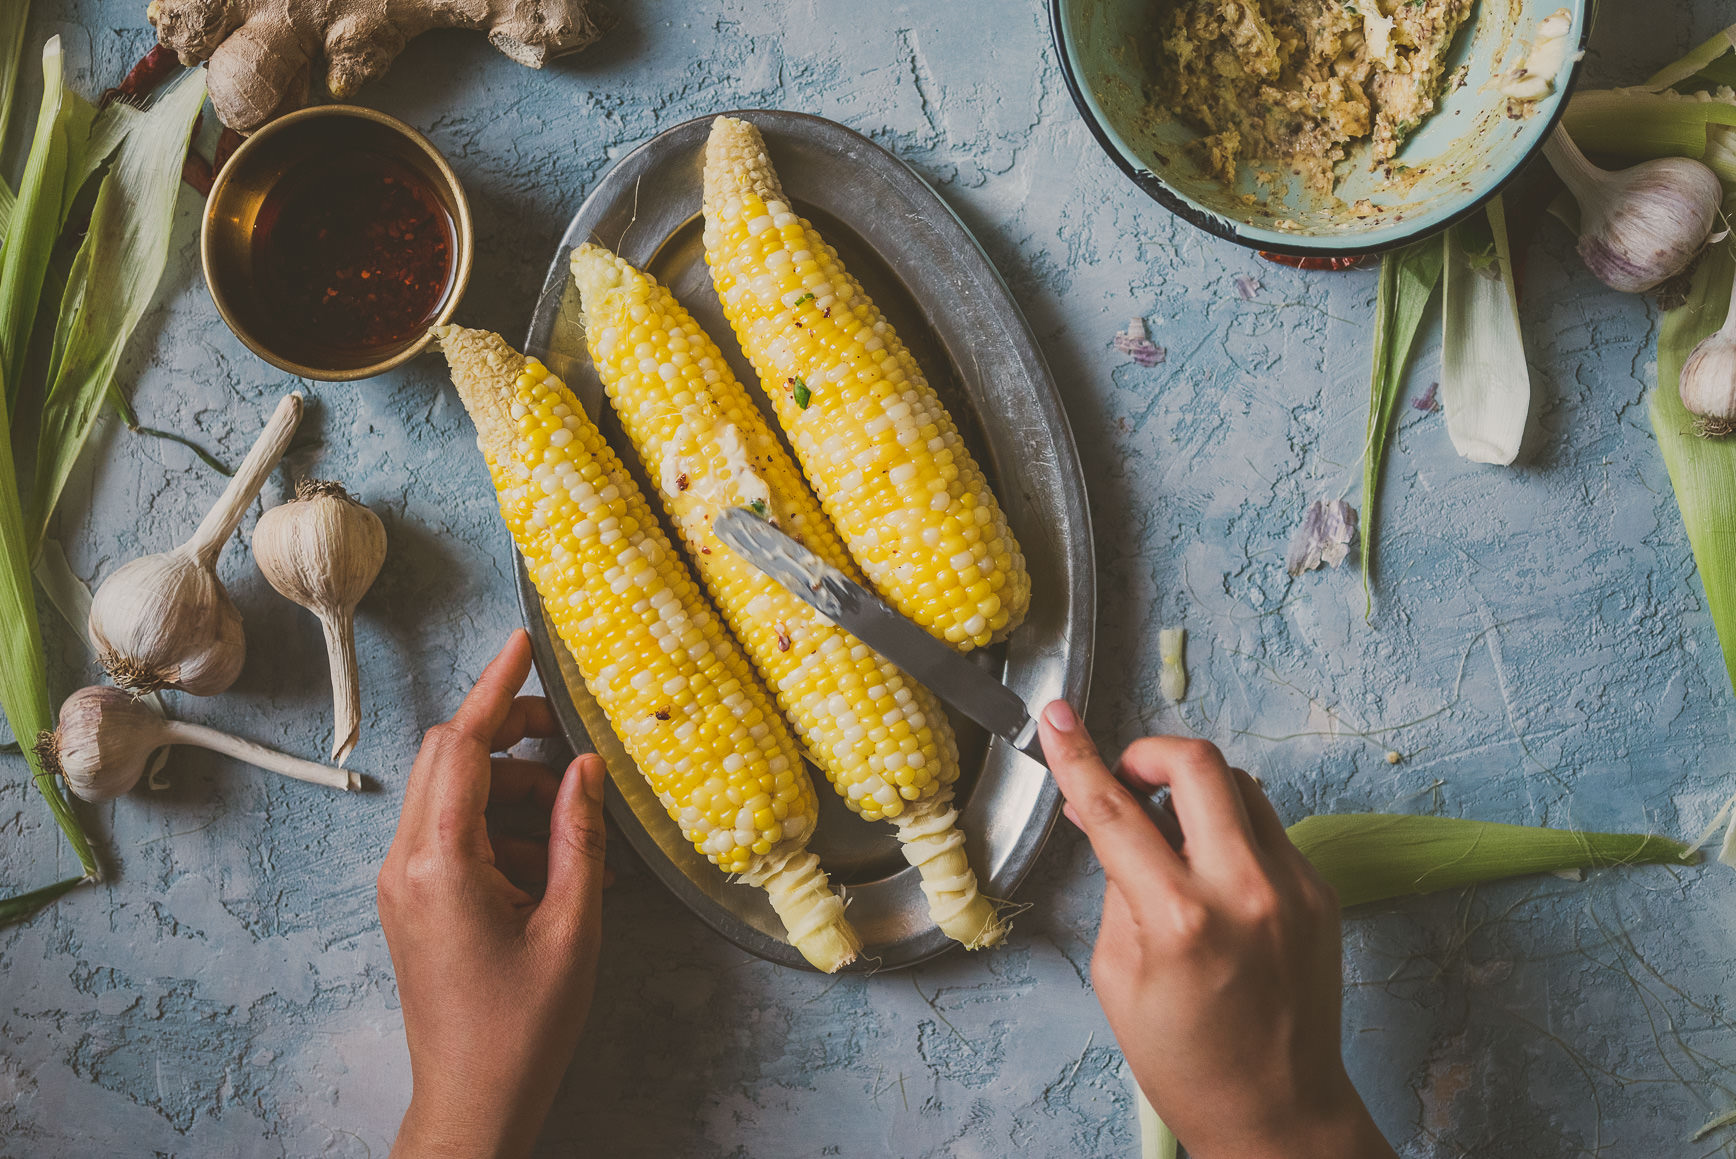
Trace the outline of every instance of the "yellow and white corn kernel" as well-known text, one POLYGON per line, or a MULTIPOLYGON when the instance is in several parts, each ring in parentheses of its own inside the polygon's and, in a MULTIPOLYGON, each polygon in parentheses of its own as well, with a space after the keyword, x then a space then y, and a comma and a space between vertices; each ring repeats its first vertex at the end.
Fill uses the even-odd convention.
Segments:
POLYGON ((529 567, 558 633, 577 661, 588 687, 688 841, 723 870, 739 873, 787 841, 799 845, 813 827, 817 806, 795 744, 742 657, 671 548, 638 490, 564 385, 533 359, 516 379, 510 412, 518 431, 512 454, 504 460, 488 455, 502 514, 529 567))
POLYGON ((1023 556, 983 475, 945 409, 892 328, 814 228, 780 199, 766 200, 756 189, 777 188, 757 132, 742 123, 720 117, 708 146, 705 199, 707 258, 719 297, 820 500, 868 577, 900 611, 963 650, 1005 637, 1029 608, 1029 578, 1023 556), (797 402, 798 386, 808 394, 806 407, 797 402))
POLYGON ((891 818, 956 781, 958 766, 952 729, 931 695, 847 632, 827 621, 716 539, 711 523, 724 508, 761 502, 784 531, 851 576, 860 575, 795 466, 711 340, 667 289, 601 247, 584 246, 572 257, 594 363, 629 437, 638 450, 716 603, 768 683, 807 751, 853 809, 869 819, 891 818))

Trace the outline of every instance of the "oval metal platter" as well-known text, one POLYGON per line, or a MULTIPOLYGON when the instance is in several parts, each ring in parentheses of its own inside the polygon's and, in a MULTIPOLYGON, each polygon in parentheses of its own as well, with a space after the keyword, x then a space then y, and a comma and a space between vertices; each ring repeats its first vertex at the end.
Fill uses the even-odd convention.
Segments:
MULTIPOLYGON (((974 446, 1023 548, 1033 579, 1032 613, 1006 644, 978 657, 1032 705, 1061 695, 1080 705, 1086 695, 1093 648, 1095 579, 1089 511, 1079 460, 1057 389, 1026 321, 985 253, 943 200, 916 173, 865 137, 822 118, 781 111, 739 112, 759 127, 795 209, 818 226, 905 341, 974 446)), ((702 157, 711 117, 670 128, 621 160, 584 201, 559 244, 529 329, 527 348, 570 384, 627 464, 638 464, 609 408, 584 346, 577 299, 568 274, 568 252, 586 239, 603 243, 668 286, 722 348, 743 383, 758 381, 735 343, 711 284, 701 237, 702 157)), ((546 620, 537 593, 519 560, 519 592, 541 679, 575 751, 599 751, 611 769, 608 813, 655 874, 708 925, 737 945, 765 959, 804 969, 762 891, 732 882, 688 845, 625 753, 546 620)), ((819 826, 810 846, 845 896, 866 950, 856 969, 873 970, 910 966, 954 946, 930 921, 916 871, 905 864, 889 824, 866 822, 848 811, 823 777, 812 770, 821 804, 819 826)), ((1044 769, 955 714, 962 766, 958 789, 968 854, 986 896, 1010 899, 1037 856, 1059 810, 1059 796, 1044 769)))

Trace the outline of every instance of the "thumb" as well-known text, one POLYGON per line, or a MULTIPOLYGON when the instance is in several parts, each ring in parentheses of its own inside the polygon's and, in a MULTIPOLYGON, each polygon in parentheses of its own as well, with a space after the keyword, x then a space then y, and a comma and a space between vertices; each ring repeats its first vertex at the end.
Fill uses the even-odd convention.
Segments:
POLYGON ((547 885, 535 919, 569 935, 600 930, 601 893, 605 874, 605 830, 603 808, 605 764, 596 754, 584 754, 575 759, 566 771, 551 812, 547 885))

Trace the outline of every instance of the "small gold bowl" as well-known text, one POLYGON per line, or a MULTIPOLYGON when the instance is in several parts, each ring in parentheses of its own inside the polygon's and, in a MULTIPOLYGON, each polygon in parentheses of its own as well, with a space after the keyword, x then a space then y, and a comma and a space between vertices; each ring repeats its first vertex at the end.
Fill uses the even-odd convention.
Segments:
POLYGON ((321 105, 294 112, 269 123, 237 148, 213 183, 201 228, 203 276, 222 319, 251 350, 276 367, 313 380, 346 381, 372 377, 408 361, 429 344, 428 327, 449 321, 466 287, 472 263, 473 231, 467 199, 455 172, 426 138, 392 116, 352 105, 321 105), (369 202, 343 200, 347 191, 359 198, 363 182, 380 182, 382 219, 376 222, 350 211, 369 202), (356 263, 327 270, 319 264, 334 256, 322 247, 334 232, 333 252, 355 243, 356 263), (386 307, 370 306, 383 282, 386 307), (421 217, 399 216, 405 205, 421 217))

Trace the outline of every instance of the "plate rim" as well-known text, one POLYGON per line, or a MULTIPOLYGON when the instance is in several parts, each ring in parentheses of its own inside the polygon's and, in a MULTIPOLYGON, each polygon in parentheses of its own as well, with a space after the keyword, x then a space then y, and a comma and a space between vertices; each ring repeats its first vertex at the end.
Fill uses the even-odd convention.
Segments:
MULTIPOLYGON (((1064 517, 1076 530, 1071 536, 1050 529, 1067 587, 1058 654, 1063 694, 1083 711, 1088 696, 1095 651, 1096 565, 1088 491, 1075 438, 1057 384, 1039 342, 1003 275, 958 213, 918 171, 873 140, 829 118, 789 110, 739 109, 682 120, 621 155, 595 182, 561 234, 526 330, 525 352, 548 357, 568 279, 568 255, 576 237, 590 236, 590 225, 616 204, 621 191, 612 187, 612 179, 643 164, 646 155, 722 115, 748 119, 774 140, 792 125, 867 153, 880 162, 840 159, 853 170, 884 181, 901 197, 943 210, 928 226, 969 245, 957 248, 964 266, 973 267, 972 287, 1018 341, 1017 355, 1028 371, 1019 377, 1055 449, 1054 469, 1064 517)), ((765 934, 707 895, 664 853, 610 777, 607 783, 607 812, 655 877, 709 928, 753 955, 789 967, 812 969, 788 943, 765 934)), ((1043 778, 1028 821, 1010 847, 1001 875, 983 882, 985 892, 1010 898, 1033 869, 1060 813, 1061 797, 1052 778, 1043 778)), ((545 690, 556 700, 572 700, 537 593, 520 554, 514 549, 513 562, 519 608, 532 639, 534 660, 545 690)), ((935 927, 889 945, 897 954, 859 960, 849 972, 901 969, 928 960, 958 945, 935 927)), ((577 752, 595 748, 570 704, 556 704, 563 733, 577 752)), ((931 311, 933 277, 913 278, 881 254, 925 312, 931 311)), ((983 757, 985 768, 1004 741, 995 739, 983 757)), ((979 410, 983 395, 965 386, 979 410)), ((1003 454, 1016 449, 997 447, 984 430, 991 447, 1003 454)))

